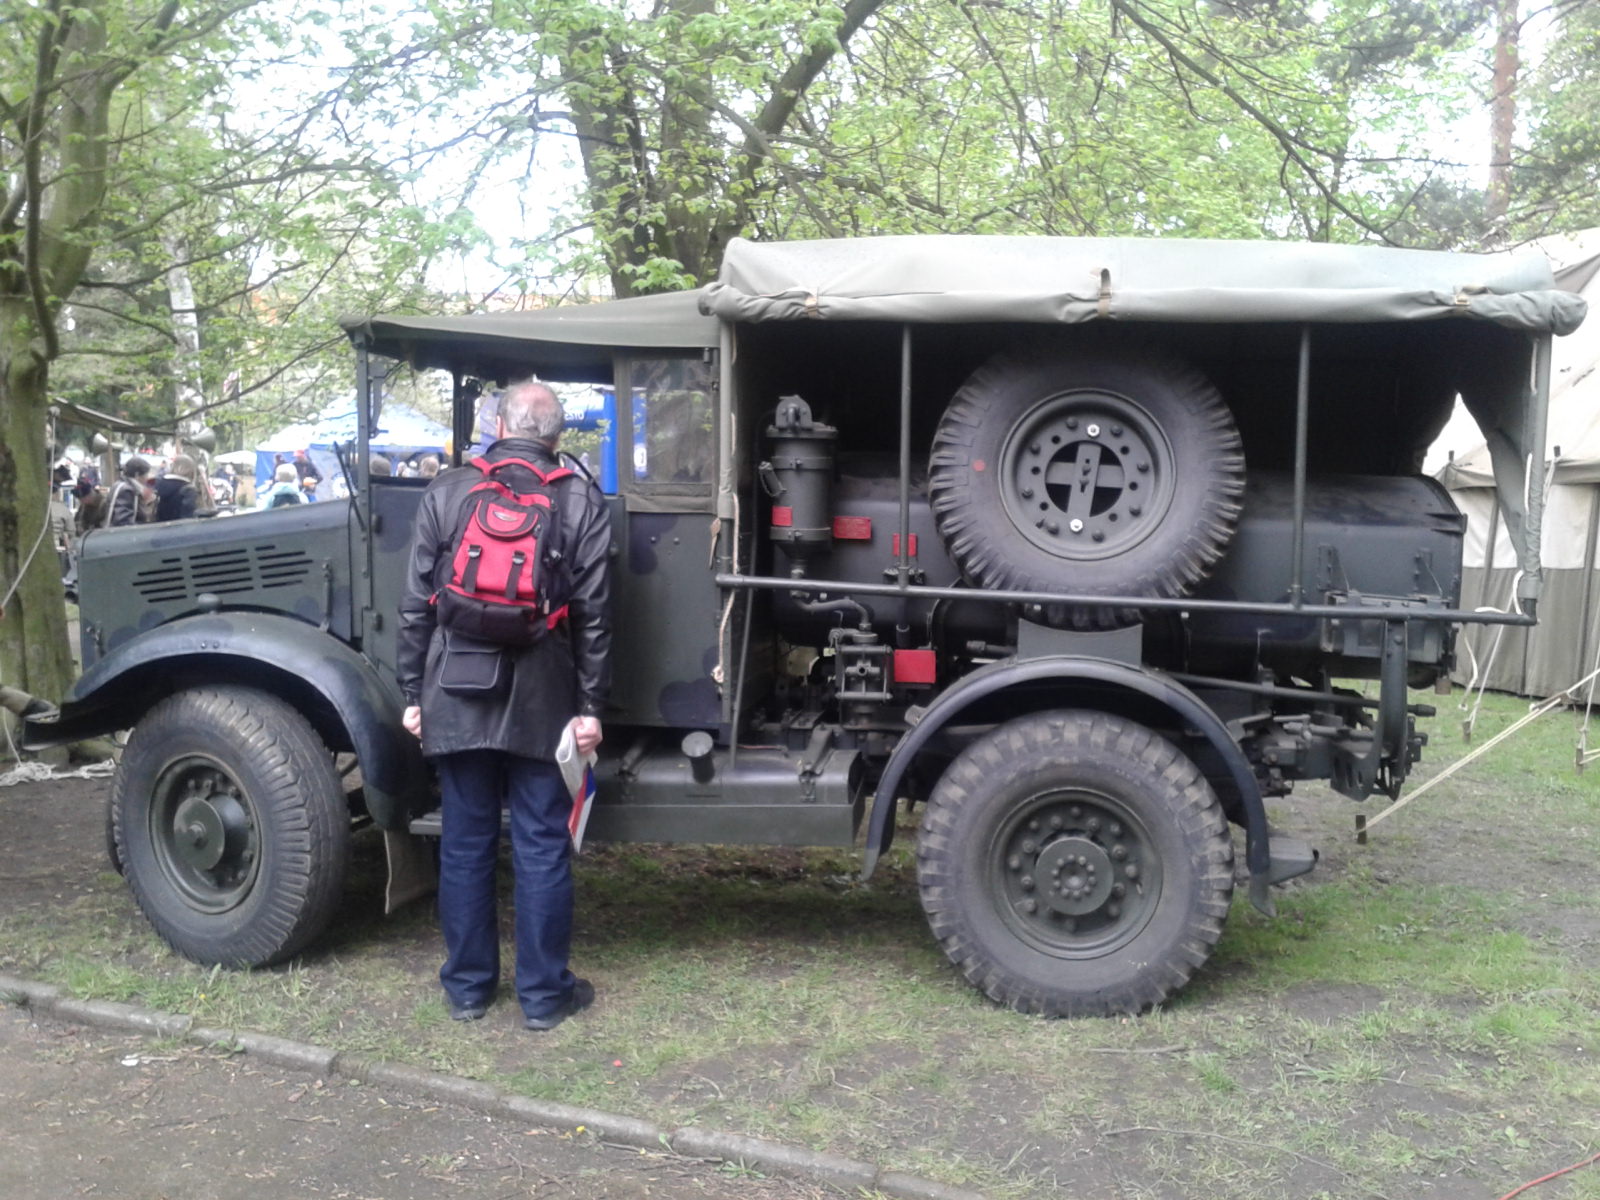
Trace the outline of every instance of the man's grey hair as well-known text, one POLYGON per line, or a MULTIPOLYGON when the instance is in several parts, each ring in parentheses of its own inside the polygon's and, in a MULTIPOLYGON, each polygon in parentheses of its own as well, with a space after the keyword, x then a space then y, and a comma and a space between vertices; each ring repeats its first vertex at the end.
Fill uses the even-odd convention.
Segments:
POLYGON ((564 413, 559 400, 547 385, 530 381, 511 385, 503 395, 499 414, 506 436, 533 439, 554 447, 564 427, 564 413))

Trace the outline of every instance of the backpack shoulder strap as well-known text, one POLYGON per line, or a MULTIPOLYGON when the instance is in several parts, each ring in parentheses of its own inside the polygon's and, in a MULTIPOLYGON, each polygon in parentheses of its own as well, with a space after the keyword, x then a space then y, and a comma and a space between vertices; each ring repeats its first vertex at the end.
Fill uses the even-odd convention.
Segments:
POLYGON ((577 458, 563 451, 559 456, 559 460, 563 465, 561 469, 570 475, 579 475, 598 488, 599 484, 592 471, 577 458))

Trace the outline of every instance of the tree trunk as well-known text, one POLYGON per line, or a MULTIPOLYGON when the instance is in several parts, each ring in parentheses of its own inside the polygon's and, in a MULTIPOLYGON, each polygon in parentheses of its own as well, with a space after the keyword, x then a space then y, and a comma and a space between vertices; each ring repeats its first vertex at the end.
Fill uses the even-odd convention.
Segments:
POLYGON ((1490 164, 1485 216, 1491 227, 1502 221, 1509 208, 1516 109, 1515 93, 1519 63, 1519 0, 1495 0, 1496 34, 1491 93, 1491 131, 1490 164))
MULTIPOLYGON (((60 565, 49 523, 51 452, 48 442, 48 369, 36 347, 29 301, 10 296, 0 299, 0 549, 0 598, 10 595, 0 615, 0 684, 18 688, 52 703, 61 702, 73 678, 60 565)), ((0 754, 10 754, 9 745, 0 745, 0 754)))
POLYGON ((193 283, 187 266, 188 248, 183 239, 169 234, 163 238, 163 246, 174 265, 167 272, 169 305, 175 349, 173 370, 176 386, 176 414, 180 419, 177 426, 179 434, 185 438, 198 432, 206 423, 202 417, 183 418, 185 414, 200 408, 203 402, 203 386, 200 374, 200 335, 193 283))

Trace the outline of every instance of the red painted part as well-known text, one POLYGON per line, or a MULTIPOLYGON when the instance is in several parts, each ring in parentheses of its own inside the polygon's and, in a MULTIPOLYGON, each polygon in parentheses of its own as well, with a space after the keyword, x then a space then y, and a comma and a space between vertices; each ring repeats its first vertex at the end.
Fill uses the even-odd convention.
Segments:
POLYGON ((872 536, 872 518, 853 516, 834 516, 832 524, 833 538, 847 540, 870 540, 872 536))
POLYGON ((791 506, 774 506, 771 511, 771 524, 775 527, 791 527, 793 519, 791 506))
POLYGON ((937 667, 935 650, 927 649, 895 649, 893 663, 894 683, 905 685, 932 684, 936 683, 937 667))
MULTIPOLYGON (((908 556, 914 558, 918 555, 918 536, 914 533, 909 535, 908 540, 909 547, 908 556)), ((898 558, 900 552, 900 535, 896 532, 891 539, 891 553, 898 558)))

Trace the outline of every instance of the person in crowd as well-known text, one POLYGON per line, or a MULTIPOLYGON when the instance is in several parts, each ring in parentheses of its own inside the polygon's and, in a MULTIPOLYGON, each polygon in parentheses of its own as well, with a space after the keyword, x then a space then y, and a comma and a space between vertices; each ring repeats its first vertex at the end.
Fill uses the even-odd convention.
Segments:
POLYGON ((418 475, 423 478, 431 479, 437 476, 440 470, 440 460, 433 455, 423 456, 418 465, 418 475))
POLYGON ((71 471, 67 469, 62 479, 63 467, 59 465, 51 473, 51 489, 48 502, 48 522, 64 583, 70 592, 75 589, 76 569, 76 558, 74 518, 67 494, 62 485, 71 483, 71 471))
POLYGON ((369 476, 382 477, 388 477, 392 475, 392 465, 389 459, 382 455, 373 454, 369 457, 368 468, 369 476))
POLYGON ((134 455, 123 464, 121 477, 111 489, 106 508, 106 523, 112 527, 122 527, 154 520, 153 494, 149 485, 151 469, 149 462, 141 456, 134 455))
POLYGON ((215 502, 219 507, 231 507, 234 500, 234 486, 233 471, 230 465, 222 464, 217 466, 210 478, 211 491, 215 502))
MULTIPOLYGON (((443 831, 440 845, 438 907, 447 956, 439 975, 453 1020, 481 1019, 495 994, 500 976, 495 880, 503 805, 509 805, 515 884, 515 989, 527 1030, 549 1030, 593 1002, 594 988, 569 970, 573 894, 567 821, 573 802, 553 758, 564 732, 570 724, 580 754, 590 752, 602 738, 600 718, 609 691, 608 512, 597 487, 574 473, 552 482, 555 512, 548 601, 568 616, 533 645, 500 647, 504 691, 466 696, 440 679, 441 661, 452 653, 430 598, 449 581, 467 493, 484 477, 477 469, 439 474, 427 487, 419 504, 400 612, 397 677, 407 705, 402 721, 437 767, 442 793, 443 831)), ((557 469, 555 451, 563 425, 562 407, 548 386, 527 382, 507 390, 486 460, 522 459, 544 472, 557 469)), ((512 465, 497 473, 512 488, 534 486, 527 469, 512 465)))
POLYGON ((75 534, 80 538, 88 531, 106 525, 107 494, 103 488, 99 488, 86 470, 81 472, 72 490, 77 504, 74 513, 75 534))
POLYGON ((155 518, 158 522, 192 518, 196 516, 200 498, 196 483, 197 466, 193 458, 181 454, 174 456, 163 475, 153 485, 157 500, 155 518))
POLYGON ((276 470, 273 485, 264 497, 262 507, 269 509, 308 502, 300 486, 300 482, 294 465, 289 463, 279 464, 276 470))
POLYGON ((308 493, 312 492, 323 480, 323 475, 312 460, 308 450, 302 449, 294 452, 294 466, 303 490, 308 493), (311 481, 309 487, 305 486, 307 479, 311 481))

